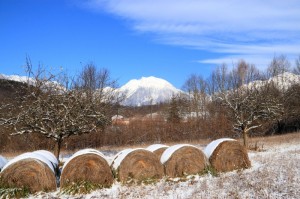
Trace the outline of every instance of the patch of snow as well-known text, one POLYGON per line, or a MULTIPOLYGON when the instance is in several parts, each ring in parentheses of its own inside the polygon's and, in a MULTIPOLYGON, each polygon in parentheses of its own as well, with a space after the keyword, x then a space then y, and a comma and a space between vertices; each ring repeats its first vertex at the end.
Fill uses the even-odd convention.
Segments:
POLYGON ((169 146, 162 144, 154 144, 149 146, 145 149, 148 150, 151 152, 153 152, 161 148, 163 148, 167 147, 168 149, 169 146))
POLYGON ((211 158, 210 157, 214 151, 218 146, 221 143, 225 141, 236 141, 235 139, 227 138, 223 138, 215 140, 208 144, 204 150, 204 154, 205 154, 207 158, 211 158))
POLYGON ((55 158, 54 154, 46 150, 39 150, 32 152, 32 153, 41 155, 48 159, 52 164, 53 162, 53 164, 56 168, 58 165, 58 161, 56 157, 55 158))
POLYGON ((0 156, 0 172, 1 170, 7 163, 8 162, 7 159, 2 156, 0 156))
POLYGON ((163 165, 166 161, 167 162, 174 152, 183 147, 188 146, 193 147, 199 150, 201 150, 195 146, 188 144, 179 144, 172 146, 166 149, 163 153, 160 160, 163 165))
POLYGON ((73 154, 64 164, 62 170, 63 172, 63 170, 70 161, 74 158, 81 155, 88 154, 95 154, 105 159, 109 165, 109 162, 105 156, 99 151, 95 149, 82 149, 84 150, 80 150, 73 154))
POLYGON ((4 166, 2 171, 3 171, 11 165, 21 160, 28 159, 35 159, 40 161, 46 164, 55 174, 54 169, 54 168, 52 164, 47 158, 42 155, 36 153, 28 152, 29 153, 25 153, 18 156, 11 160, 4 166))
POLYGON ((116 170, 117 170, 124 158, 129 154, 134 151, 139 150, 145 150, 147 149, 140 148, 136 148, 134 149, 126 149, 121 151, 117 154, 115 155, 114 159, 111 164, 111 167, 116 170))
POLYGON ((112 121, 117 120, 121 120, 125 118, 121 115, 115 115, 111 117, 111 118, 112 121))

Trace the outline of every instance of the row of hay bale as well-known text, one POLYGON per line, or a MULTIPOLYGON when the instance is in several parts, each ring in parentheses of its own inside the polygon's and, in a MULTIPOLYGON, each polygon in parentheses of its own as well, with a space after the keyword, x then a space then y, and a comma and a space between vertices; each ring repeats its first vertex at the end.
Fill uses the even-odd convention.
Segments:
MULTIPOLYGON (((64 165, 61 171, 60 182, 60 188, 65 188, 75 183, 85 181, 94 184, 102 185, 102 187, 109 187, 113 184, 114 178, 121 182, 125 183, 129 180, 142 181, 151 179, 154 180, 160 179, 164 176, 172 177, 180 177, 187 175, 201 173, 210 165, 217 171, 230 171, 236 169, 246 168, 250 166, 250 162, 245 148, 236 141, 231 139, 221 139, 213 142, 208 145, 203 152, 198 148, 192 145, 184 144, 180 144, 169 147, 165 145, 152 145, 145 149, 141 148, 133 149, 126 149, 117 153, 111 161, 99 151, 92 149, 87 149, 76 152, 64 165)), ((49 160, 51 155, 40 154, 32 152, 35 154, 24 154, 17 157, 4 166, 0 174, 0 178, 10 186, 29 186, 31 192, 42 191, 48 191, 56 189, 55 172, 55 166, 57 166, 57 162, 49 160)))

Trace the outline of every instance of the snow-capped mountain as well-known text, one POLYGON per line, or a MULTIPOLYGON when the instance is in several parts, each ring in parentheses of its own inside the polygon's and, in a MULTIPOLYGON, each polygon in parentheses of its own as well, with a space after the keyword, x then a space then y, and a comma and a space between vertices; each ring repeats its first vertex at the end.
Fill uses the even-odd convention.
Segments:
POLYGON ((257 80, 259 81, 254 81, 245 86, 249 87, 247 88, 250 88, 254 86, 257 88, 258 88, 266 84, 266 83, 270 84, 270 83, 274 84, 277 88, 281 90, 285 90, 289 88, 294 84, 299 84, 300 82, 300 75, 297 75, 289 72, 285 72, 281 74, 280 74, 269 79, 265 81, 257 80))
POLYGON ((121 93, 125 94, 126 98, 124 102, 123 101, 123 105, 134 106, 140 106, 145 105, 156 104, 162 102, 164 102, 171 99, 172 95, 180 93, 182 91, 176 88, 166 80, 151 76, 149 77, 143 77, 140 79, 135 79, 131 80, 120 88, 117 90, 121 93))
MULTIPOLYGON (((33 78, 25 76, 13 75, 8 75, 0 74, 0 79, 12 80, 13 81, 25 83, 29 83, 30 85, 34 85, 36 84, 36 80, 33 78)), ((66 89, 65 87, 61 85, 56 81, 48 81, 44 83, 45 88, 51 88, 49 87, 56 89, 58 91, 65 91, 66 89)))
POLYGON ((30 78, 28 79, 28 77, 24 76, 14 75, 8 75, 0 74, 0 79, 4 79, 20 82, 28 82, 29 79, 30 82, 34 81, 30 78))
POLYGON ((269 83, 273 82, 278 88, 282 90, 287 89, 293 85, 294 84, 299 84, 300 82, 300 75, 292 74, 294 73, 284 72, 286 73, 279 74, 279 75, 272 78, 268 80, 268 84, 269 83))

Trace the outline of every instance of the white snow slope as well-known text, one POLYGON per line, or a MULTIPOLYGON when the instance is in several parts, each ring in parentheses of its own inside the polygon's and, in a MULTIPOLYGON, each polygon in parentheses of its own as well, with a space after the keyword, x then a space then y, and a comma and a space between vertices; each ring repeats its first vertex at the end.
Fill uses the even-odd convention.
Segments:
POLYGON ((125 94, 126 98, 124 102, 123 103, 124 105, 133 106, 140 106, 145 105, 156 104, 160 102, 164 102, 170 100, 173 94, 177 94, 181 92, 183 92, 182 91, 176 88, 166 80, 151 76, 149 77, 143 77, 140 79, 135 79, 131 80, 119 89, 118 91, 125 94))

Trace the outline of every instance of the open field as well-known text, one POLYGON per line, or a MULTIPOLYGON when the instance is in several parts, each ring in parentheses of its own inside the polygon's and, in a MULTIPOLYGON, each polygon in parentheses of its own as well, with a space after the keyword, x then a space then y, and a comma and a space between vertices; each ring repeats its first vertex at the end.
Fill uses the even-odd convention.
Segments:
POLYGON ((252 165, 250 169, 225 173, 214 176, 208 174, 200 176, 188 176, 185 180, 175 179, 172 181, 164 179, 155 184, 149 185, 123 185, 115 182, 111 188, 98 190, 86 195, 77 195, 73 196, 60 194, 59 190, 55 192, 47 193, 42 193, 30 196, 32 198, 179 198, 269 198, 299 198, 300 192, 300 133, 264 138, 255 138, 251 140, 254 145, 257 141, 261 151, 248 151, 252 165))

